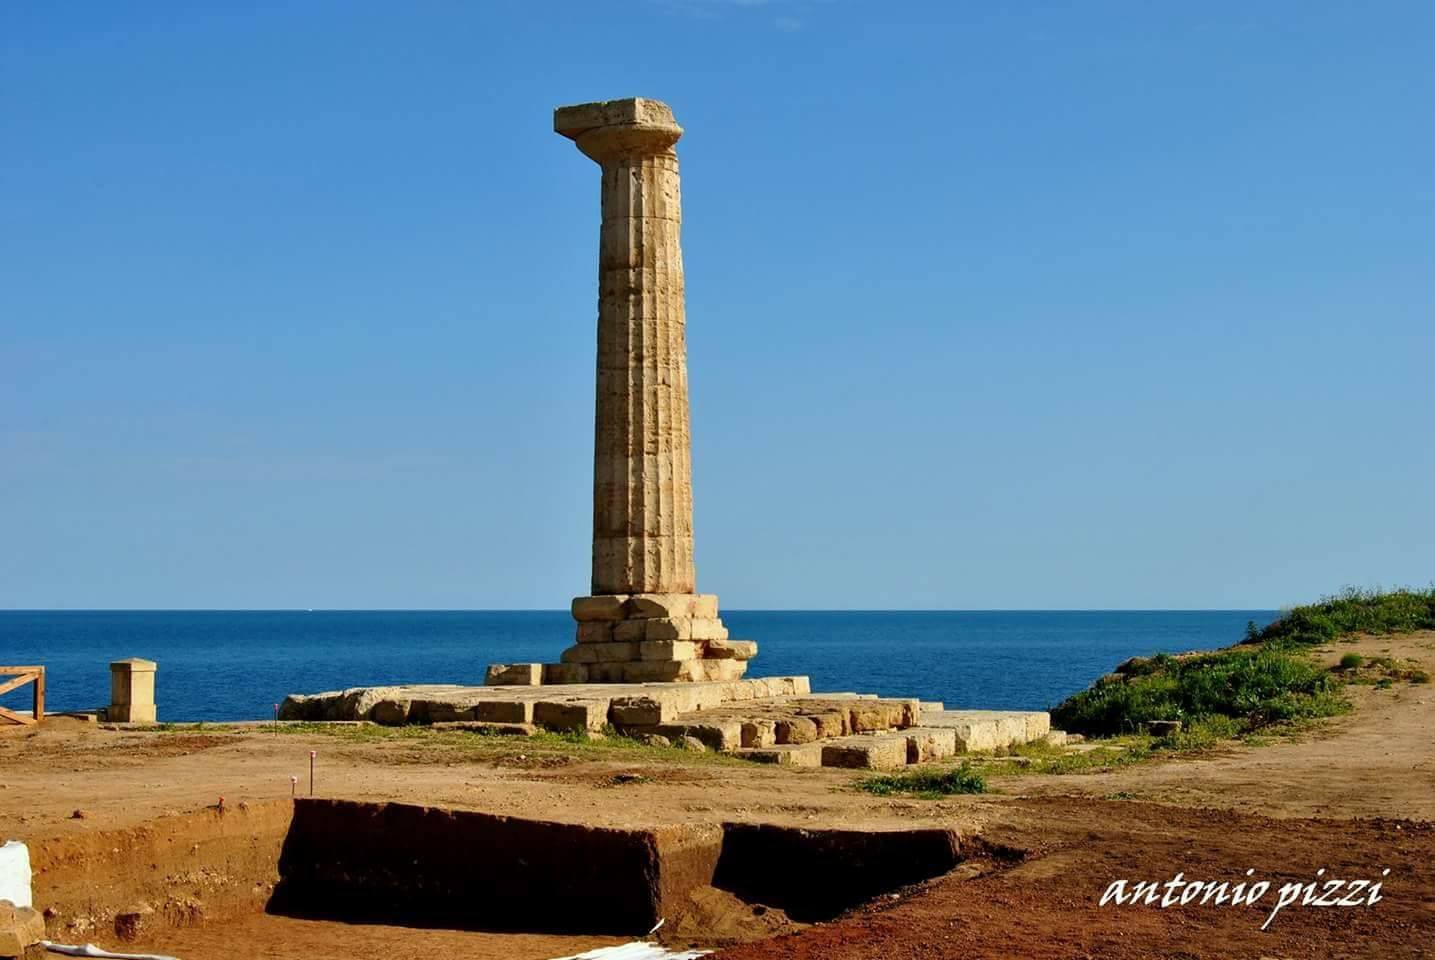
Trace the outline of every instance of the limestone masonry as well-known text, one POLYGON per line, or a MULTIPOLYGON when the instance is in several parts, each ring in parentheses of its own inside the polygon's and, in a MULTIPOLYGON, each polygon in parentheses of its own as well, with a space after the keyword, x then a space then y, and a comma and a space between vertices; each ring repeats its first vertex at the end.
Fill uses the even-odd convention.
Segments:
POLYGON ((636 98, 557 108, 553 127, 601 166, 601 186, 591 595, 573 600, 576 640, 556 664, 503 664, 491 666, 486 681, 492 685, 696 681, 731 681, 740 678, 757 650, 755 642, 731 640, 719 616, 717 596, 696 594, 683 269, 680 245, 681 203, 676 144, 683 133, 667 104, 636 98))

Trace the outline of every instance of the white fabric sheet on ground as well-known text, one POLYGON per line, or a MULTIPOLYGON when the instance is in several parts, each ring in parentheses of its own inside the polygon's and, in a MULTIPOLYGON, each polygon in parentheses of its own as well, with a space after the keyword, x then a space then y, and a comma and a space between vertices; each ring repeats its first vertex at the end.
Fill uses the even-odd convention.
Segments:
POLYGON ((82 945, 72 945, 60 944, 49 941, 41 941, 42 945, 49 951, 64 955, 81 957, 102 958, 109 960, 177 960, 177 958, 161 955, 120 953, 107 951, 91 943, 82 945))
POLYGON ((32 907, 32 875, 27 846, 19 841, 10 840, 0 846, 0 900, 8 900, 18 907, 32 907))
POLYGON ((696 950, 672 952, 656 943, 644 941, 636 941, 615 946, 599 948, 554 960, 694 960, 711 952, 706 950, 696 950))

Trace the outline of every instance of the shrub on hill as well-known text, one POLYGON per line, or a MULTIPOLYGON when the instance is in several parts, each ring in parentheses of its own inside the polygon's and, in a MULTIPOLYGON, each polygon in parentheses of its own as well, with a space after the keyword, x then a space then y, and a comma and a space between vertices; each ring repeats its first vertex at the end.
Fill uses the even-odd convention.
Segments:
POLYGON ((1435 586, 1425 590, 1400 589, 1386 592, 1349 589, 1338 595, 1324 598, 1317 603, 1291 608, 1266 627, 1249 635, 1246 642, 1309 645, 1329 642, 1354 633, 1388 634, 1435 628, 1435 586))
POLYGON ((1188 725, 1219 716, 1235 719, 1245 731, 1276 721, 1333 715, 1346 709, 1337 683, 1328 673, 1300 654, 1275 649, 1238 647, 1229 650, 1181 658, 1157 657, 1142 665, 1140 672, 1106 678, 1069 699, 1052 711, 1052 723, 1061 729, 1096 736, 1116 735, 1137 730, 1148 721, 1177 719, 1188 725))
MULTIPOLYGON (((1098 736, 1115 735, 1140 729, 1142 724, 1155 720, 1181 720, 1188 726, 1220 717, 1232 719, 1243 733, 1274 722, 1334 715, 1349 708, 1339 689, 1343 681, 1322 668, 1304 651, 1308 647, 1356 633, 1387 634, 1435 628, 1435 587, 1424 590, 1364 591, 1352 589, 1314 604, 1292 608, 1264 629, 1250 628, 1243 644, 1211 653, 1134 659, 1121 667, 1122 673, 1106 677, 1052 710, 1053 724, 1068 731, 1098 736)), ((1351 655, 1341 662, 1347 670, 1359 665, 1360 659, 1351 655)))

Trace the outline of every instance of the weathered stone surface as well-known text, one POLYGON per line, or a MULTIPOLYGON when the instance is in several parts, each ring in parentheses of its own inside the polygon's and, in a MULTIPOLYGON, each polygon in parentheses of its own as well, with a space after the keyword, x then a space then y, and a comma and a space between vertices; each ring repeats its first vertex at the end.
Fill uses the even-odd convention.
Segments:
POLYGON ((684 619, 700 618, 715 619, 718 615, 717 610, 718 598, 714 595, 703 595, 687 593, 661 593, 657 594, 642 594, 629 597, 624 606, 625 617, 645 619, 653 618, 684 619))
POLYGON ((749 660, 757 655, 757 642, 744 640, 710 639, 704 644, 704 657, 711 659, 724 659, 749 660))
POLYGON ((735 752, 737 756, 760 763, 806 767, 818 767, 822 765, 822 744, 814 742, 808 744, 776 745, 761 747, 740 749, 735 752))
POLYGON ((615 623, 608 621, 587 621, 577 623, 576 640, 579 643, 609 643, 615 641, 615 623))
POLYGON ((931 727, 912 727, 903 731, 907 742, 907 760, 909 764, 927 762, 953 756, 956 752, 956 732, 953 728, 931 727))
POLYGON ((18 907, 9 901, 0 901, 0 957, 24 957, 28 948, 45 938, 45 928, 43 916, 31 907, 18 907))
POLYGON ((908 752, 907 737, 902 734, 854 736, 822 743, 822 766, 882 770, 895 769, 906 765, 908 752))
POLYGON ((1040 739, 1050 731, 1050 718, 1046 712, 1018 711, 949 711, 929 712, 922 715, 921 724, 929 727, 933 726, 950 727, 956 731, 958 752, 986 752, 1040 739))
POLYGON ((1048 746, 1057 747, 1062 747, 1066 745, 1068 741, 1068 736, 1066 732, 1054 729, 1048 732, 1042 739, 1048 746))
POLYGON ((583 664, 557 663, 557 664, 543 664, 543 685, 581 684, 589 682, 587 666, 583 664))
POLYGON ((487 669, 486 684, 492 686, 515 685, 530 686, 541 685, 543 680, 543 665, 539 663, 522 663, 520 664, 491 664, 487 669))
POLYGON ((652 732, 674 739, 693 736, 710 749, 721 752, 731 752, 742 746, 742 723, 736 720, 714 720, 704 721, 669 723, 658 725, 652 732))
POLYGON ((599 595, 573 598, 571 609, 574 619, 580 622, 599 621, 616 621, 624 619, 624 604, 627 599, 625 595, 599 595))
POLYGON ((818 739, 829 739, 847 735, 852 732, 848 724, 848 716, 847 711, 833 710, 806 713, 807 718, 816 725, 818 739))
POLYGON ((397 726, 407 724, 412 701, 404 698, 395 698, 381 701, 373 706, 369 714, 369 719, 378 724, 389 726, 397 726))
POLYGON ((534 700, 490 700, 477 703, 473 708, 474 720, 493 723, 520 724, 530 724, 534 722, 534 700))
POLYGON ((802 717, 784 717, 775 721, 775 736, 778 744, 800 744, 812 742, 818 739, 816 726, 810 718, 802 717))
POLYGON ((645 625, 644 634, 645 639, 651 641, 658 641, 691 640, 691 621, 686 618, 654 618, 643 621, 645 625))
POLYGON ((689 660, 698 659, 699 649, 692 641, 678 640, 646 640, 639 644, 639 658, 643 660, 659 661, 664 660, 689 660))
POLYGON ((593 594, 693 594, 694 588, 691 469, 678 165, 674 146, 682 133, 665 104, 636 98, 559 108, 555 113, 555 131, 574 140, 581 151, 602 166, 596 428, 595 432, 593 594))
POLYGON ((706 641, 727 641, 729 637, 728 631, 719 618, 691 618, 689 622, 689 635, 693 640, 706 641))
POLYGON ((637 726, 652 726, 669 721, 678 715, 680 711, 674 698, 668 698, 651 696, 617 697, 611 702, 610 715, 613 722, 620 727, 637 726))
POLYGON ((614 640, 618 641, 638 643, 646 639, 648 621, 642 619, 623 620, 614 625, 614 640))
POLYGON ((854 733, 867 733, 887 730, 900 724, 902 717, 902 711, 900 707, 895 708, 880 701, 857 700, 849 710, 849 729, 854 733))
POLYGON ((701 679, 713 682, 732 682, 741 678, 747 667, 747 661, 726 659, 724 660, 709 660, 691 661, 701 665, 701 679))
POLYGON ((756 719, 741 722, 741 745, 746 748, 756 748, 776 745, 776 721, 769 719, 756 719))
POLYGON ((635 659, 638 645, 628 642, 594 642, 577 644, 564 650, 560 656, 561 662, 587 664, 626 662, 635 659))
POLYGON ((589 667, 590 679, 600 683, 628 683, 689 682, 703 679, 701 661, 636 661, 594 664, 589 667))
POLYGON ((536 724, 550 729, 561 730, 599 731, 607 724, 610 701, 605 699, 572 699, 568 700, 543 700, 534 704, 533 717, 536 724))

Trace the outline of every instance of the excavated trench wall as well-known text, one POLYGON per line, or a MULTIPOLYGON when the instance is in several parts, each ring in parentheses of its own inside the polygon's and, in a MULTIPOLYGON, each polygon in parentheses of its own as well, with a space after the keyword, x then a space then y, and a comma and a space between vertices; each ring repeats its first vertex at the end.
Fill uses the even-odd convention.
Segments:
POLYGON ((634 829, 597 827, 414 805, 305 798, 160 818, 138 828, 53 839, 33 846, 36 904, 51 909, 50 934, 69 936, 214 921, 257 910, 316 919, 482 930, 643 934, 664 917, 675 916, 695 892, 714 885, 752 904, 779 908, 797 921, 825 920, 881 894, 946 873, 964 858, 962 842, 956 832, 937 828, 891 831, 816 830, 752 824, 693 824, 634 829))

